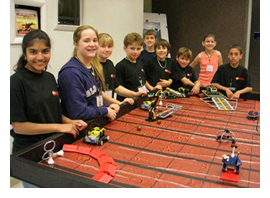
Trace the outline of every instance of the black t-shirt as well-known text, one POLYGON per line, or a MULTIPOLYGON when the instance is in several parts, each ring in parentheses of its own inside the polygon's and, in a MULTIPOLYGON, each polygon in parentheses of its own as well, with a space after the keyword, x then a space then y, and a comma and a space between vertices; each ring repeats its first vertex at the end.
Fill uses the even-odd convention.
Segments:
POLYGON ((145 65, 148 60, 152 58, 156 57, 156 52, 148 52, 145 48, 141 53, 139 57, 138 56, 138 60, 139 60, 145 65))
POLYGON ((175 71, 175 62, 174 60, 170 58, 166 58, 166 60, 164 61, 160 61, 158 62, 157 58, 150 58, 145 65, 145 72, 147 81, 152 87, 156 86, 159 81, 160 83, 160 79, 163 79, 168 80, 172 78, 172 75, 175 71))
MULTIPOLYGON (((124 58, 123 60, 116 64, 116 75, 120 85, 130 90, 137 92, 139 87, 144 86, 146 81, 145 73, 143 67, 143 63, 140 61, 138 59, 136 63, 133 63, 128 60, 124 58)), ((120 101, 124 100, 125 98, 119 95, 117 95, 117 99, 120 101)))
POLYGON ((243 89, 247 87, 251 87, 251 80, 248 73, 248 70, 244 67, 240 65, 236 68, 231 67, 230 64, 230 63, 226 64, 225 64, 219 67, 213 78, 212 83, 217 83, 223 86, 227 87, 231 87, 235 88, 235 92, 236 91, 243 89))
MULTIPOLYGON (((40 74, 32 72, 24 67, 18 71, 10 77, 10 123, 15 122, 22 122, 45 123, 62 123, 62 115, 57 85, 54 76, 50 73, 45 71, 40 74)), ((53 134, 30 135, 26 135, 16 134, 13 129, 9 132, 14 139, 13 146, 13 152, 17 151, 23 148, 48 137, 53 134)))
POLYGON ((101 63, 103 67, 103 72, 105 79, 106 90, 112 90, 112 94, 111 98, 114 94, 114 90, 119 86, 119 83, 116 77, 116 68, 114 66, 112 61, 108 59, 107 59, 105 63, 101 62, 101 63))
POLYGON ((191 88, 188 86, 187 86, 181 82, 181 80, 184 76, 185 77, 194 83, 195 82, 198 80, 196 75, 195 74, 195 70, 190 66, 189 65, 184 68, 181 67, 177 61, 176 63, 176 69, 172 76, 173 82, 170 87, 175 90, 179 90, 177 89, 181 87, 187 88, 191 88))

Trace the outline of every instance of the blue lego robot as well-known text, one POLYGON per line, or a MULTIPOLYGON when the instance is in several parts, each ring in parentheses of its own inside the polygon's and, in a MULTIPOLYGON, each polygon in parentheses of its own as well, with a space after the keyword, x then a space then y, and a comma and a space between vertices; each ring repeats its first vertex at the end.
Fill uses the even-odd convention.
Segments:
POLYGON ((239 174, 239 169, 242 164, 242 163, 239 157, 240 152, 239 151, 237 155, 235 155, 235 148, 237 148, 237 146, 233 144, 231 147, 233 148, 233 150, 231 154, 229 155, 223 154, 222 157, 223 166, 222 171, 225 172, 229 169, 235 170, 233 171, 237 174, 239 174))

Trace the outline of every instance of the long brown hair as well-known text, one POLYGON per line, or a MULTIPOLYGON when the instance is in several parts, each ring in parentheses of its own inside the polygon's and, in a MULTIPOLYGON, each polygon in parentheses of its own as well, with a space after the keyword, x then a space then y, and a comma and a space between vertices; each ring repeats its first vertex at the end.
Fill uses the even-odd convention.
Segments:
MULTIPOLYGON (((101 80, 102 81, 103 89, 104 90, 106 89, 104 76, 103 74, 103 70, 102 66, 99 61, 96 54, 95 56, 90 62, 98 76, 101 80)), ((90 26, 86 25, 81 25, 83 26, 80 26, 74 31, 73 36, 73 41, 76 43, 78 43, 81 38, 81 33, 85 30, 90 29, 94 31, 98 39, 98 31, 94 28, 90 26)), ((74 48, 73 53, 73 57, 76 57, 77 55, 77 50, 78 49, 74 48)))

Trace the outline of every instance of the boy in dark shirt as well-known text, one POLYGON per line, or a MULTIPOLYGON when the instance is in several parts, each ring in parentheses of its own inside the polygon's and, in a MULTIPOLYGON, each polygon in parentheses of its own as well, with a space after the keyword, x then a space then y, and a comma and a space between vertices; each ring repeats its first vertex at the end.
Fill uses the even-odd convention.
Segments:
POLYGON ((160 39, 156 42, 154 47, 157 55, 157 57, 149 59, 145 65, 145 71, 147 80, 146 85, 146 86, 148 90, 152 90, 155 88, 162 89, 163 87, 165 88, 170 86, 172 82, 172 73, 173 75, 176 64, 175 66, 175 61, 172 59, 167 57, 170 51, 171 46, 170 45, 168 41, 164 39, 160 39))
POLYGON ((116 76, 116 71, 115 67, 113 63, 110 59, 108 59, 111 55, 113 50, 114 44, 113 38, 108 34, 106 33, 102 33, 100 34, 99 35, 99 48, 97 54, 97 56, 103 68, 103 72, 105 80, 106 90, 106 94, 104 95, 103 96, 107 103, 115 103, 120 105, 121 104, 125 102, 127 102, 131 104, 134 104, 134 100, 131 98, 135 98, 141 96, 144 92, 137 91, 137 92, 132 91, 127 89, 119 84, 119 83, 116 76), (115 91, 118 95, 120 95, 127 98, 121 102, 114 99, 114 95, 115 91), (111 97, 107 97, 106 95, 107 94, 111 97))
POLYGON ((235 44, 230 47, 228 51, 228 57, 231 63, 225 64, 219 67, 212 81, 212 85, 215 86, 219 89, 225 91, 226 95, 230 98, 234 98, 238 99, 239 98, 241 94, 247 93, 252 91, 251 82, 247 69, 239 64, 239 62, 243 57, 243 55, 242 50, 240 46, 235 44))
POLYGON ((180 88, 186 88, 190 89, 192 94, 198 94, 200 90, 200 83, 196 76, 195 77, 195 72, 193 68, 189 65, 192 59, 192 53, 190 49, 183 47, 177 51, 176 59, 177 61, 176 65, 176 70, 173 75, 172 80, 173 78, 173 82, 170 87, 175 90, 179 91, 180 88))
MULTIPOLYGON (((127 35, 126 35, 124 39, 124 52, 125 50, 127 56, 122 60, 118 63, 116 65, 116 76, 120 85, 132 91, 136 92, 140 91, 140 93, 143 92, 146 94, 146 89, 145 85, 146 81, 145 73, 143 68, 143 64, 141 61, 137 60, 141 52, 141 49, 143 44, 143 40, 141 36, 137 33, 131 33, 127 35)), ((117 100, 122 101, 126 98, 119 95, 117 95, 117 100)))
POLYGON ((152 28, 151 30, 147 30, 144 34, 144 38, 145 49, 143 50, 138 58, 138 60, 140 60, 144 64, 146 63, 148 59, 156 57, 156 53, 154 47, 155 41, 156 43, 157 37, 156 33, 152 28))

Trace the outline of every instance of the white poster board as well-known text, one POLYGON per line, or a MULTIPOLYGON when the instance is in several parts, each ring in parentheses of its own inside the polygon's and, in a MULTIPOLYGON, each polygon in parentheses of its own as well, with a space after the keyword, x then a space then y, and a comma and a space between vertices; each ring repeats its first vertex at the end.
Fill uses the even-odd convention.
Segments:
POLYGON ((169 43, 168 31, 167 26, 167 21, 166 14, 148 13, 144 13, 144 26, 143 33, 149 29, 153 29, 156 31, 158 38, 157 36, 158 40, 160 38, 166 39, 169 43))
MULTIPOLYGON (((157 35, 157 39, 161 39, 159 38, 165 39, 169 42, 168 30, 167 25, 167 21, 166 14, 148 13, 144 13, 143 33, 144 34, 147 30, 151 29, 155 30, 155 31, 157 35)), ((170 54, 167 56, 170 57, 170 54)))

